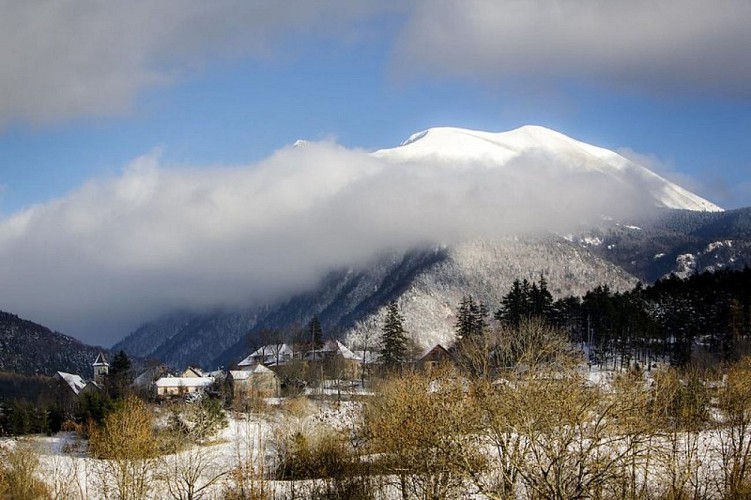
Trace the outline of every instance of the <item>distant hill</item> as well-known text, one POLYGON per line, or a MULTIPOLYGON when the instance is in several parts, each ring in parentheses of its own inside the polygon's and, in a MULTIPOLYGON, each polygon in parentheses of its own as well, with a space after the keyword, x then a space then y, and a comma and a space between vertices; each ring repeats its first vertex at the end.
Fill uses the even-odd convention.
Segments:
POLYGON ((617 265, 646 283, 651 283, 672 273, 685 278, 692 273, 722 269, 742 269, 746 266, 751 266, 751 207, 721 212, 701 212, 685 210, 665 210, 652 217, 627 223, 610 223, 598 229, 591 230, 576 236, 577 242, 602 258, 617 265))
POLYGON ((0 311, 0 371, 26 375, 52 375, 57 371, 61 371, 79 374, 87 378, 92 376, 92 363, 102 348, 87 345, 67 335, 52 331, 48 328, 10 313, 0 311))

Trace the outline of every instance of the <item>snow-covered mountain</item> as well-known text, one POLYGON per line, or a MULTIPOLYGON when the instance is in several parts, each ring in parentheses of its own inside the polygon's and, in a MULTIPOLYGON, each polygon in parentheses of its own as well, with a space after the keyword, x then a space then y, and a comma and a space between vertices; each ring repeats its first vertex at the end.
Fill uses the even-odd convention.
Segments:
MULTIPOLYGON (((648 280, 686 265, 676 256, 697 255, 713 242, 732 240, 736 252, 728 257, 728 267, 745 260, 748 236, 733 229, 713 234, 710 240, 690 233, 702 224, 723 226, 732 217, 747 221, 749 214, 731 215, 716 205, 680 187, 616 152, 582 143, 557 132, 537 126, 527 126, 509 132, 493 133, 454 128, 434 128, 415 134, 396 148, 378 150, 370 154, 391 166, 414 166, 472 172, 472 176, 487 174, 497 179, 526 183, 538 181, 549 189, 542 196, 555 197, 561 195, 559 185, 577 188, 576 197, 603 186, 607 195, 624 193, 622 198, 645 206, 638 216, 651 216, 651 220, 610 220, 607 213, 587 214, 603 223, 598 227, 582 226, 579 235, 547 232, 514 236, 507 234, 487 235, 445 245, 435 241, 407 251, 382 252, 367 264, 357 268, 332 269, 317 287, 276 303, 233 311, 179 314, 145 325, 115 346, 143 357, 154 356, 176 365, 194 363, 209 367, 226 365, 245 356, 264 328, 300 329, 315 313, 321 319, 327 333, 356 342, 378 334, 385 304, 396 299, 404 312, 406 326, 417 343, 425 347, 452 339, 456 308, 463 295, 473 294, 495 311, 514 278, 537 279, 543 272, 555 297, 581 294, 604 283, 615 289, 627 289, 639 279, 648 280), (657 253, 667 255, 658 268, 653 264, 657 253), (682 214, 680 225, 672 222, 676 213, 682 214), (644 229, 633 229, 635 221, 644 229)), ((695 270, 705 269, 709 258, 702 253, 695 270)), ((722 257, 715 251, 712 255, 713 268, 721 267, 722 257)), ((510 214, 524 221, 524 214, 510 214)))
POLYGON ((428 163, 446 168, 483 167, 490 169, 535 169, 539 176, 581 175, 603 176, 619 186, 637 190, 647 194, 656 207, 700 211, 722 211, 720 207, 684 189, 642 166, 615 152, 578 141, 558 132, 539 126, 526 126, 507 132, 495 133, 448 127, 433 128, 414 134, 396 148, 374 151, 373 156, 395 163, 428 163))
POLYGON ((343 269, 332 272, 314 289, 268 307, 244 311, 227 311, 189 316, 175 315, 145 325, 112 348, 145 357, 155 357, 177 366, 193 363, 208 367, 232 364, 243 357, 259 342, 258 333, 265 328, 279 328, 290 331, 305 325, 315 313, 320 319, 326 335, 333 335, 357 343, 367 336, 373 341, 379 334, 384 306, 391 300, 397 300, 405 315, 406 325, 417 344, 423 347, 450 341, 453 335, 456 308, 463 295, 472 294, 495 311, 515 278, 537 280, 543 272, 555 297, 584 293, 594 284, 608 283, 615 289, 624 290, 634 286, 636 279, 618 267, 598 257, 577 243, 552 235, 535 237, 474 240, 449 247, 443 246, 383 254, 359 269, 343 269), (163 338, 159 346, 144 342, 146 337, 163 338))

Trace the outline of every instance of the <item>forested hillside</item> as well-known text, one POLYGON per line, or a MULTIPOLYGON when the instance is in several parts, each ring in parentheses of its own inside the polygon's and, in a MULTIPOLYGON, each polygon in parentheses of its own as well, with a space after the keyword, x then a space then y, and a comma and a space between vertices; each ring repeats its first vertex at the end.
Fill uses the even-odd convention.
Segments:
POLYGON ((92 363, 102 348, 87 345, 73 338, 12 314, 0 311, 0 371, 10 372, 27 375, 53 375, 57 370, 89 376, 92 371, 92 363))

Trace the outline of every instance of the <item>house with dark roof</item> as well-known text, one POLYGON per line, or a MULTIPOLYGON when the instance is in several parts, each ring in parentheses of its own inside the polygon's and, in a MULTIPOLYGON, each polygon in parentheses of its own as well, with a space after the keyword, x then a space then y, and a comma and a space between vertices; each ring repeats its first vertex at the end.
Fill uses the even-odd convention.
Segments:
POLYGON ((454 363, 454 359, 450 352, 440 344, 437 344, 424 352, 418 359, 416 363, 417 367, 428 372, 440 366, 445 366, 454 363))

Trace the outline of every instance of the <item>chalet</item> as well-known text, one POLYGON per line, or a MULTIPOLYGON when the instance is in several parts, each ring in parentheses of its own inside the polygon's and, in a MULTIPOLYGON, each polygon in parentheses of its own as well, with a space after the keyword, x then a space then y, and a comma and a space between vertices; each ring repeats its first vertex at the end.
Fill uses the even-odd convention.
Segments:
POLYGON ((362 358, 351 351, 338 340, 327 340, 320 349, 315 349, 307 351, 304 356, 304 360, 308 362, 314 370, 318 364, 324 373, 329 378, 346 379, 360 379, 362 371, 362 358))
POLYGON ((261 397, 275 397, 279 395, 280 385, 280 380, 276 373, 262 364, 257 364, 252 369, 236 370, 229 371, 227 381, 231 388, 234 398, 245 396, 254 395, 261 397))
POLYGON ((436 345, 424 352, 417 362, 417 367, 428 372, 435 368, 453 363, 453 358, 449 351, 440 344, 436 344, 436 345))

